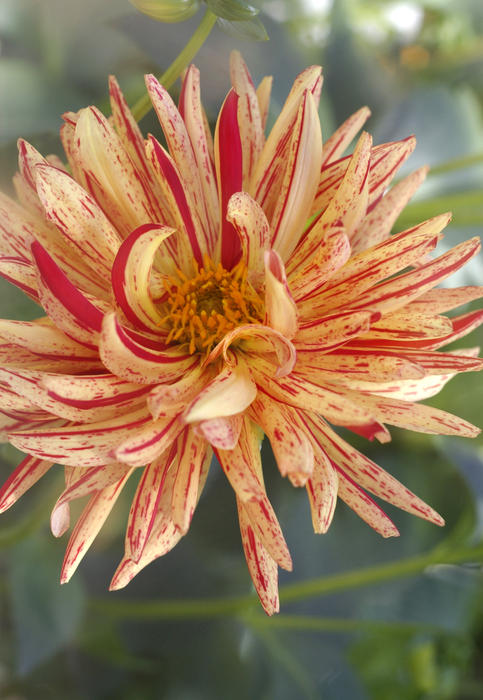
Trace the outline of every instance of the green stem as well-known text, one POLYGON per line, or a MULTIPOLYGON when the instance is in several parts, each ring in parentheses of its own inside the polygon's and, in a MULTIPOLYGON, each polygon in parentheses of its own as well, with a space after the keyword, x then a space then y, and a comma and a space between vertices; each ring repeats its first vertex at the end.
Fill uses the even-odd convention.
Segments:
MULTIPOLYGON (((452 564, 483 559, 483 543, 477 546, 444 553, 435 551, 398 561, 367 568, 319 578, 281 587, 280 596, 282 605, 292 602, 330 594, 359 587, 378 583, 419 573, 429 565, 442 564, 452 564)), ((258 601, 254 594, 235 598, 220 599, 206 599, 135 601, 123 599, 104 598, 90 601, 94 611, 110 615, 120 619, 211 619, 228 615, 237 615, 257 605, 258 601)))
MULTIPOLYGON (((207 10, 196 30, 182 51, 159 79, 160 83, 167 89, 171 87, 182 72, 189 64, 202 46, 212 29, 217 20, 217 16, 209 10, 207 10)), ((152 106, 148 95, 146 94, 136 102, 132 108, 132 112, 135 119, 139 121, 149 112, 152 106)))
POLYGON ((425 554, 377 566, 310 580, 286 586, 281 591, 281 602, 285 603, 308 599, 314 597, 326 595, 358 587, 381 583, 389 580, 413 575, 422 571, 429 565, 458 563, 483 559, 483 544, 476 547, 466 548, 451 552, 442 553, 432 551, 425 554))
POLYGON ((428 175, 438 175, 447 173, 475 165, 479 164, 483 164, 483 153, 472 155, 461 158, 453 159, 442 164, 431 167, 428 175))
POLYGON ((445 632, 444 628, 431 624, 413 622, 339 618, 325 618, 301 615, 288 615, 282 614, 271 618, 257 614, 242 618, 250 625, 256 627, 269 625, 272 629, 275 628, 299 631, 328 632, 334 632, 383 631, 399 634, 412 633, 424 631, 433 631, 439 633, 445 632))

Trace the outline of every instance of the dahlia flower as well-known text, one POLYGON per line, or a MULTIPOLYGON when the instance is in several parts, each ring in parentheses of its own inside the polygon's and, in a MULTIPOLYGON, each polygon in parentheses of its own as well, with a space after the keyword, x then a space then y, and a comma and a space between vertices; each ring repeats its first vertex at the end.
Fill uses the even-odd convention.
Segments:
POLYGON ((322 84, 321 68, 312 66, 299 75, 267 139, 264 134, 271 83, 266 77, 256 90, 239 53, 231 57, 231 88, 221 108, 213 139, 200 100, 199 72, 191 65, 184 78, 178 107, 153 76, 146 76, 147 89, 160 122, 166 147, 150 134, 145 142, 114 78, 110 82, 112 117, 107 119, 93 106, 65 115, 61 134, 68 165, 53 157, 44 159, 29 143, 19 141, 18 203, 1 195, 0 273, 43 307, 45 315, 32 321, 0 320, 0 406, 4 438, 27 454, 0 491, 0 508, 6 510, 55 464, 64 465, 65 487, 52 510, 51 527, 57 537, 68 530, 70 501, 90 496, 70 536, 61 574, 62 583, 69 579, 102 526, 127 481, 135 475, 140 478, 127 520, 125 553, 110 586, 118 590, 151 561, 169 551, 188 530, 214 455, 235 492, 244 551, 253 582, 267 614, 278 610, 277 569, 292 569, 291 556, 265 489, 260 454, 262 436, 269 438, 281 475, 306 490, 315 532, 327 532, 338 496, 383 537, 398 535, 398 529, 368 493, 439 525, 444 521, 432 508, 341 438, 334 425, 382 442, 390 439, 387 425, 436 434, 475 436, 479 430, 458 417, 418 402, 437 393, 454 374, 483 368, 474 348, 440 353, 439 348, 467 333, 483 320, 483 310, 447 317, 444 313, 483 295, 483 287, 434 288, 479 251, 478 239, 470 240, 435 258, 430 257, 450 216, 445 213, 397 234, 390 234, 397 217, 425 176, 424 168, 387 187, 416 144, 413 137, 373 147, 369 133, 360 134, 352 155, 343 155, 370 114, 366 107, 347 119, 323 145, 317 108, 322 84))

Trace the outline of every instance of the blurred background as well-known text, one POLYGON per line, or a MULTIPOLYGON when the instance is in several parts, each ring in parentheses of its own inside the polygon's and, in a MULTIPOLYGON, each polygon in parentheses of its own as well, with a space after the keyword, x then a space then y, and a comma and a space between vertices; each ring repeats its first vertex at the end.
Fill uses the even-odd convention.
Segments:
MULTIPOLYGON (((294 603, 282 600, 282 614, 276 619, 264 618, 258 607, 212 619, 168 620, 160 607, 136 613, 135 601, 247 595, 252 591, 239 538, 233 494, 214 468, 188 534, 172 552, 143 571, 124 591, 108 594, 106 589, 123 551, 123 533, 129 507, 129 494, 118 505, 70 584, 59 588, 58 577, 66 540, 54 541, 48 529, 48 515, 61 487, 55 470, 0 519, 0 698, 6 700, 151 699, 174 700, 296 700, 302 698, 402 700, 483 698, 483 580, 479 563, 433 565, 414 575, 348 588, 294 603)), ((382 0, 253 0, 270 40, 254 42, 246 36, 262 34, 261 29, 229 27, 230 35, 216 26, 195 61, 202 73, 202 93, 209 118, 213 121, 229 85, 228 56, 233 47, 242 50, 256 83, 266 74, 275 75, 271 119, 276 115, 297 73, 310 63, 323 63, 325 78, 321 111, 324 137, 361 105, 368 104, 373 112, 368 127, 377 143, 416 134, 419 144, 403 173, 429 163, 433 172, 396 225, 399 230, 450 208, 455 214, 442 249, 483 231, 483 5, 480 0, 426 0, 422 2, 382 0)), ((201 11, 187 22, 164 26, 136 13, 127 0, 0 0, 0 185, 9 192, 16 167, 16 139, 22 135, 44 153, 61 153, 57 136, 61 113, 94 103, 107 110, 107 74, 115 73, 131 105, 143 94, 143 73, 161 73, 181 50, 201 19, 201 11)), ((399 562, 401 569, 431 549, 452 555, 482 541, 483 527, 483 442, 409 434, 393 429, 393 442, 382 447, 349 439, 444 515, 447 526, 442 530, 387 506, 402 535, 398 540, 383 540, 340 502, 329 534, 314 536, 305 495, 278 477, 269 449, 264 449, 267 487, 294 559, 294 573, 281 576, 281 585, 399 562)), ((482 380, 470 373, 453 380, 431 403, 482 425, 482 380)), ((0 315, 9 318, 36 318, 39 309, 6 283, 0 287, 0 315)), ((483 266, 481 256, 451 284, 483 284, 483 266)), ((0 476, 3 481, 22 456, 12 448, 0 445, 0 476)), ((144 131, 160 132, 150 114, 141 123, 144 131)), ((481 332, 462 345, 483 344, 481 332)))

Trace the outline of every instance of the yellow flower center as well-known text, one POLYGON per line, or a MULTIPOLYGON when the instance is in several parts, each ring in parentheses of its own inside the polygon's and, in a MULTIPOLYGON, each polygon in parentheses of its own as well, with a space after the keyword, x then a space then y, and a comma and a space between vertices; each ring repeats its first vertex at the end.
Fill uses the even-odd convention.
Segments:
POLYGON ((177 276, 170 276, 165 282, 165 287, 168 297, 166 304, 166 314, 161 323, 169 328, 167 343, 187 343, 191 354, 200 351, 208 352, 229 332, 241 325, 260 322, 263 318, 263 303, 247 279, 247 267, 241 262, 228 272, 220 263, 216 264, 206 255, 203 267, 197 269, 197 274, 190 280, 178 269, 177 276))

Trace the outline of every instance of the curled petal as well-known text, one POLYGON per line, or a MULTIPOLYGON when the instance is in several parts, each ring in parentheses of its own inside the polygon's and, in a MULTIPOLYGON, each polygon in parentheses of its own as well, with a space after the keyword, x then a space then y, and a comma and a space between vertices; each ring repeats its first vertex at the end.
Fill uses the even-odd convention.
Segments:
POLYGON ((275 370, 276 376, 284 376, 290 373, 295 365, 296 353, 294 346, 289 340, 278 331, 268 326, 253 324, 248 324, 239 327, 228 333, 225 337, 211 352, 206 360, 207 364, 213 362, 222 354, 226 362, 228 358, 228 350, 231 344, 241 340, 244 349, 254 355, 253 362, 257 362, 256 357, 260 354, 275 353, 277 369, 275 370))
POLYGON ((153 301, 150 292, 150 280, 154 260, 159 247, 163 241, 174 233, 174 229, 154 224, 147 224, 138 228, 129 235, 120 248, 113 265, 111 275, 113 291, 117 302, 129 320, 137 327, 143 330, 159 332, 162 316, 153 301))
POLYGON ((232 195, 228 203, 227 212, 227 218, 233 225, 240 239, 243 260, 248 270, 248 277, 255 289, 259 288, 264 276, 264 261, 263 252, 269 248, 270 236, 270 228, 265 215, 259 204, 245 192, 239 192, 232 195))
POLYGON ((242 416, 239 414, 234 416, 224 417, 219 417, 200 422, 196 429, 199 435, 201 435, 214 447, 225 450, 229 450, 234 448, 238 441, 242 426, 242 416))
POLYGON ((297 307, 289 289, 283 263, 277 252, 273 250, 265 251, 265 292, 266 324, 278 331, 286 338, 291 339, 296 335, 298 327, 298 318, 297 307))
POLYGON ((245 364, 238 360, 234 367, 227 366, 209 383, 191 403, 185 411, 185 420, 190 423, 209 420, 215 418, 235 415, 242 412, 252 402, 256 395, 256 386, 245 364))
POLYGON ((100 337, 99 352, 104 365, 114 374, 125 379, 130 382, 141 384, 154 384, 160 382, 174 381, 197 363, 196 358, 177 348, 164 351, 151 350, 132 339, 117 320, 115 313, 105 314, 102 324, 102 331, 100 337))

